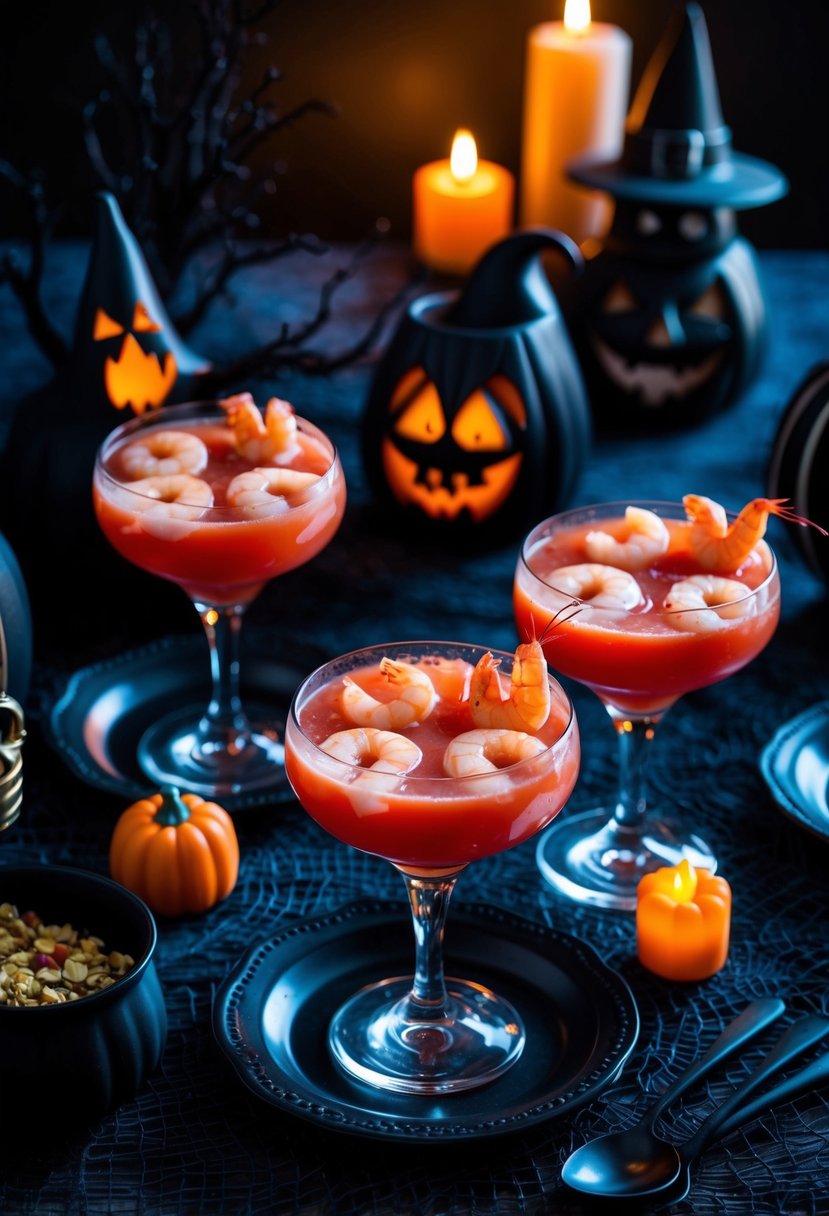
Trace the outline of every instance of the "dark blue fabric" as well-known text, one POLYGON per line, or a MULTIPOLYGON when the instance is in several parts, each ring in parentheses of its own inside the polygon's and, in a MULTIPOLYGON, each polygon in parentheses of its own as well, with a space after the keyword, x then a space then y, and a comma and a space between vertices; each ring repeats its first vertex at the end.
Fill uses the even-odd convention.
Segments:
MULTIPOLYGON (((560 1163, 586 1138, 630 1122, 754 995, 780 995, 793 1011, 829 1012, 826 960, 829 844, 804 832, 776 810, 757 768, 758 753, 780 723, 829 694, 826 588, 805 567, 788 526, 773 521, 769 535, 780 559, 785 604, 779 630, 763 656, 726 683, 688 696, 668 715, 656 739, 649 777, 653 802, 693 817, 715 843, 735 896, 730 962, 705 984, 675 985, 648 975, 636 961, 633 917, 574 906, 545 887, 535 867, 533 842, 469 868, 455 900, 494 899, 589 941, 630 982, 643 1019, 640 1042, 618 1083, 570 1120, 454 1152, 344 1140, 272 1111, 238 1085, 211 1040, 212 993, 245 949, 276 926, 370 893, 403 901, 401 881, 385 863, 341 846, 316 827, 296 804, 237 820, 243 861, 238 886, 226 902, 205 915, 161 926, 159 969, 170 1013, 170 1038, 161 1069, 136 1098, 90 1128, 74 1126, 71 1094, 44 1094, 43 1117, 0 1173, 0 1207, 5 1212, 234 1213, 238 1212, 486 1214, 593 1211, 560 1185, 560 1163)), ((251 611, 251 622, 274 630, 289 648, 312 642, 330 654, 365 644, 409 637, 444 637, 511 649, 516 643, 510 596, 517 544, 475 554, 427 548, 399 539, 372 509, 359 459, 358 423, 373 367, 369 361, 322 379, 294 373, 256 388, 285 396, 332 435, 342 452, 351 496, 345 525, 324 554, 271 587, 251 611)), ((770 448, 785 402, 809 368, 829 353, 826 299, 829 253, 762 254, 772 317, 770 349, 762 375, 740 403, 691 432, 599 438, 572 503, 702 493, 735 508, 764 490, 770 448)), ((829 1113, 825 1094, 806 1096, 710 1149, 695 1169, 692 1193, 679 1211, 701 1213, 825 1212, 829 1190, 829 1113)), ((2 861, 41 860, 105 869, 110 832, 121 805, 70 778, 49 752, 34 720, 25 753, 26 799, 22 817, 0 842, 2 861)), ((192 338, 193 345, 220 361, 311 310, 331 260, 258 272, 192 338)), ((405 282, 409 267, 399 250, 381 250, 336 300, 335 321, 319 341, 334 353, 367 327, 380 303, 405 282)), ((602 709, 588 693, 573 686, 583 739, 583 769, 570 809, 577 813, 614 793, 614 735, 602 709)), ((69 671, 137 641, 112 620, 111 630, 78 650, 71 634, 36 650, 32 719, 69 671)), ((8 295, 0 293, 0 347, 4 352, 3 423, 23 394, 49 378, 8 295)), ((749 1052, 673 1109, 674 1128, 683 1137, 757 1058, 749 1052)), ((69 326, 83 270, 82 250, 59 250, 46 287, 50 304, 69 326)), ((149 619, 146 636, 161 636, 168 622, 149 619)))

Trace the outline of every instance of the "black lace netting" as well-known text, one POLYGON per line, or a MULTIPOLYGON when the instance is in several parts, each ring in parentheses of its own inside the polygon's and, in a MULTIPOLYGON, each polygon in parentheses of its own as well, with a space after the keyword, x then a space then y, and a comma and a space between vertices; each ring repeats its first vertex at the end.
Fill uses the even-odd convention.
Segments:
MULTIPOLYGON (((169 1040, 160 1070, 133 1099, 91 1127, 73 1125, 72 1096, 56 1087, 44 1096, 42 1121, 3 1145, 0 1211, 49 1213, 266 1213, 476 1216, 597 1211, 560 1184, 561 1163, 584 1139, 630 1123, 754 996, 781 995, 791 1011, 829 1012, 826 960, 828 844, 794 824, 774 806, 758 770, 757 755, 781 722, 829 695, 824 588, 804 570, 787 530, 775 523, 770 536, 781 558, 785 603, 781 628, 763 656, 726 683, 685 697, 661 724, 649 771, 652 802, 694 818, 713 842, 734 892, 733 940, 726 969, 703 984, 677 985, 650 976, 636 961, 632 917, 573 905, 544 886, 535 865, 533 842, 471 867, 457 886, 456 903, 495 898, 519 913, 581 936, 624 976, 634 992, 642 1022, 639 1042, 621 1078, 600 1097, 568 1119, 476 1144, 424 1146, 346 1138, 276 1111, 243 1089, 211 1038, 210 1009, 215 989, 246 948, 282 925, 366 895, 398 899, 404 916, 402 883, 389 866, 330 840, 294 803, 271 814, 250 811, 237 817, 243 860, 239 883, 226 902, 205 915, 161 925, 158 964, 170 1016, 169 1040)), ((312 640, 327 654, 394 637, 443 636, 513 647, 510 593, 515 548, 475 555, 440 553, 399 541, 373 521, 364 490, 355 430, 370 373, 364 367, 320 383, 298 378, 278 387, 333 434, 344 457, 352 500, 343 532, 315 562, 271 588, 252 612, 252 624, 279 630, 287 648, 312 640)), ((741 404, 690 434, 599 442, 579 490, 579 503, 614 497, 677 497, 690 488, 736 505, 761 491, 771 438, 786 397, 809 363, 825 356, 815 320, 829 265, 827 255, 768 255, 762 260, 777 319, 767 372, 741 404)), ((812 1214, 829 1211, 829 1093, 802 1096, 710 1149, 694 1168, 691 1194, 675 1211, 736 1216, 752 1213, 812 1214)), ((38 859, 105 870, 109 834, 123 804, 70 778, 45 745, 35 719, 67 672, 135 642, 114 624, 112 632, 76 653, 70 636, 39 655, 25 758, 26 801, 22 817, 0 842, 4 862, 38 859)), ((602 708, 585 692, 574 688, 584 747, 583 769, 570 809, 575 813, 613 795, 614 734, 602 708)), ((752 1047, 670 1111, 671 1134, 683 1139, 760 1057, 752 1047)), ((402 273, 403 259, 383 265, 384 283, 402 273)), ((147 636, 164 632, 164 623, 147 616, 147 636)), ((0 1092, 7 1115, 15 1096, 0 1092)), ((354 312, 369 308, 357 295, 354 312)))

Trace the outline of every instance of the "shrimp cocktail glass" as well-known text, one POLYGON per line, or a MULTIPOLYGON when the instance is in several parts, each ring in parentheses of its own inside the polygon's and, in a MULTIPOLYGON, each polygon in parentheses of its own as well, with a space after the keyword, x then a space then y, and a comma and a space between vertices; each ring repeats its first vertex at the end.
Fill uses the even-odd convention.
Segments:
POLYGON ((606 708, 618 735, 620 782, 616 806, 595 809, 560 821, 539 841, 537 856, 542 873, 557 888, 576 899, 608 907, 635 909, 637 884, 647 871, 688 859, 692 865, 716 870, 714 851, 697 833, 646 809, 645 766, 656 726, 680 695, 722 681, 748 663, 768 644, 779 619, 780 589, 776 559, 763 537, 770 512, 803 523, 778 500, 756 499, 734 517, 710 499, 688 494, 681 504, 646 502, 596 505, 562 513, 539 524, 524 540, 515 575, 514 602, 519 634, 541 638, 551 667, 593 689, 606 708))
POLYGON ((219 402, 198 402, 169 407, 131 420, 113 431, 98 450, 92 494, 99 525, 114 548, 136 566, 178 584, 193 602, 205 628, 210 654, 213 693, 209 705, 187 705, 155 722, 138 743, 138 760, 147 777, 207 796, 274 790, 286 784, 282 741, 273 721, 250 722, 241 704, 239 684, 239 635, 244 611, 267 581, 309 561, 331 540, 343 516, 346 488, 336 449, 322 432, 296 414, 288 403, 272 398, 262 415, 248 393, 219 402))
POLYGON ((580 737, 568 695, 549 674, 540 646, 520 647, 516 655, 496 655, 466 643, 420 642, 366 648, 333 660, 308 677, 296 693, 286 729, 286 766, 293 788, 306 811, 332 835, 356 848, 389 860, 401 873, 407 889, 415 933, 414 977, 388 977, 362 988, 341 1007, 330 1024, 328 1040, 333 1059, 349 1075, 386 1090, 426 1094, 448 1093, 476 1087, 499 1076, 519 1058, 525 1039, 520 1012, 477 978, 445 978, 441 954, 447 907, 458 876, 470 862, 519 845, 554 819, 568 798, 578 775, 580 737))

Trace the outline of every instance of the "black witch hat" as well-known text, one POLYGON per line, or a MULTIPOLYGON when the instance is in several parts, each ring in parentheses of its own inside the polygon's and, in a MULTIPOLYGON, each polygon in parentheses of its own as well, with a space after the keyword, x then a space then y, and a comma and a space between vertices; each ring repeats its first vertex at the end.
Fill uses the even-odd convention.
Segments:
POLYGON ((742 209, 765 205, 784 195, 788 187, 785 176, 770 163, 732 151, 730 128, 724 123, 705 19, 698 3, 679 4, 644 73, 626 121, 624 146, 620 159, 610 162, 582 160, 568 165, 568 175, 577 182, 603 190, 620 199, 648 201, 655 204, 742 209))

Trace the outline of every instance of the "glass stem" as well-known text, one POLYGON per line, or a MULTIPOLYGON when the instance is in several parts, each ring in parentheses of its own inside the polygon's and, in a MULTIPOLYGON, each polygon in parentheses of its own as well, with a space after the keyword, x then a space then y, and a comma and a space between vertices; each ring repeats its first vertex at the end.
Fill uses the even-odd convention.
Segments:
POLYGON ((217 608, 197 602, 195 605, 205 630, 210 656, 212 690, 210 702, 199 724, 200 749, 204 752, 216 750, 241 750, 250 737, 250 726, 242 708, 240 693, 239 638, 245 606, 239 605, 217 608))
POLYGON ((415 938, 415 971, 412 989, 406 1001, 407 1008, 403 1016, 417 1021, 430 1020, 437 1021, 447 1016, 449 1000, 445 984, 443 960, 443 942, 445 923, 450 899, 461 870, 432 877, 414 876, 401 871, 406 885, 412 916, 415 938))
POLYGON ((612 710, 608 710, 617 732, 619 780, 618 796, 614 814, 614 823, 618 831, 637 839, 641 834, 646 815, 646 768, 656 727, 662 715, 642 718, 632 718, 612 710))

